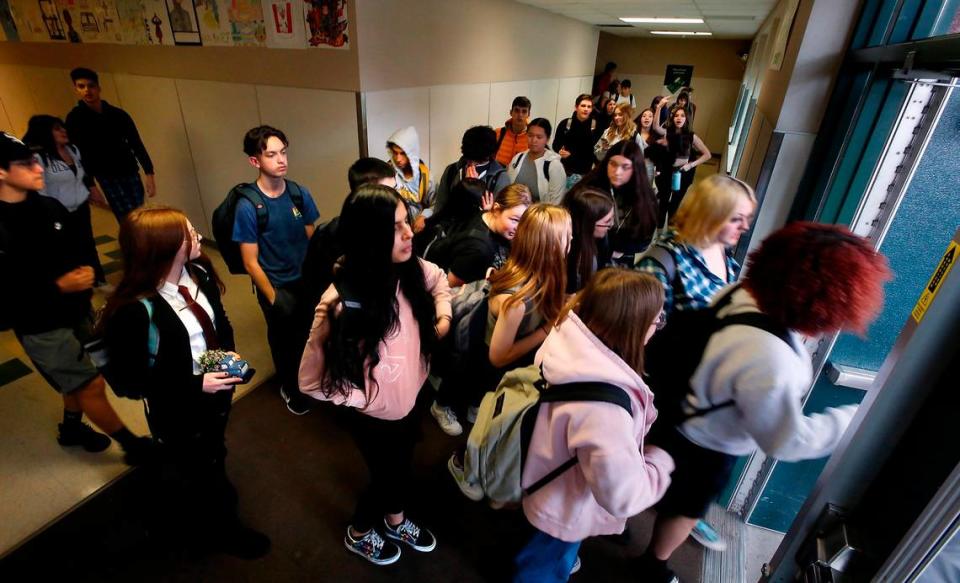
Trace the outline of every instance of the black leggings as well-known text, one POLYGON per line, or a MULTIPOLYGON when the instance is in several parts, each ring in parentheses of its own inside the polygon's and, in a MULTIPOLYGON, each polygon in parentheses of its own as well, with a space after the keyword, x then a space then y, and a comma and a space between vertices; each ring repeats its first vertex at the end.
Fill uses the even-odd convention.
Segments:
POLYGON ((676 192, 671 192, 672 180, 672 168, 665 171, 661 170, 655 181, 658 189, 657 193, 659 206, 658 222, 658 226, 663 226, 668 216, 671 220, 675 215, 680 204, 688 189, 692 183, 697 169, 695 167, 687 171, 681 171, 680 189, 676 192))
POLYGON ((350 412, 349 424, 352 436, 368 468, 371 482, 359 497, 352 522, 352 527, 361 534, 379 525, 386 514, 395 514, 405 511, 408 502, 414 446, 420 438, 419 412, 416 407, 406 417, 393 421, 374 418, 355 410, 350 412))

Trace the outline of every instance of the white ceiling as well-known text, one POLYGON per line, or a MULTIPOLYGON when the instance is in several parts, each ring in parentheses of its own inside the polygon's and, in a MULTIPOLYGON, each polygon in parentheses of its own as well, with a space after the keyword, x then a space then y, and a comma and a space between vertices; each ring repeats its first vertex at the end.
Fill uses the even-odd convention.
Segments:
POLYGON ((625 37, 670 38, 694 38, 651 35, 650 30, 701 31, 712 32, 713 36, 701 36, 696 38, 753 38, 767 16, 777 4, 778 0, 635 0, 631 2, 600 0, 516 0, 522 3, 534 6, 597 26, 600 30, 625 37), (703 18, 704 24, 629 24, 619 21, 619 17, 658 17, 703 18), (613 27, 603 25, 618 25, 613 27))

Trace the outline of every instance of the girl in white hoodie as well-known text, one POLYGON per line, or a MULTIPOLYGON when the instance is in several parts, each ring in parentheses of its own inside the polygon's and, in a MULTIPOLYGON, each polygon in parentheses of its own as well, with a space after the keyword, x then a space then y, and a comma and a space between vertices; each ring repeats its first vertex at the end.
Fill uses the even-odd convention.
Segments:
POLYGON ((566 581, 574 565, 581 541, 588 537, 623 532, 627 519, 649 508, 661 498, 668 487, 673 466, 672 458, 662 449, 644 443, 646 435, 657 416, 652 393, 642 379, 644 347, 662 320, 663 288, 653 276, 620 269, 607 269, 599 271, 567 306, 535 357, 549 385, 595 381, 616 385, 630 397, 632 414, 608 402, 571 402, 543 403, 537 416, 522 475, 522 484, 526 489, 575 455, 579 463, 522 501, 524 515, 537 532, 515 559, 516 567, 515 581, 544 583, 566 581))
POLYGON ((524 184, 530 189, 534 202, 544 202, 559 205, 566 190, 566 173, 560 155, 549 149, 548 145, 552 130, 550 122, 544 118, 536 118, 527 124, 527 137, 528 149, 515 155, 509 164, 507 170, 511 183, 524 184))

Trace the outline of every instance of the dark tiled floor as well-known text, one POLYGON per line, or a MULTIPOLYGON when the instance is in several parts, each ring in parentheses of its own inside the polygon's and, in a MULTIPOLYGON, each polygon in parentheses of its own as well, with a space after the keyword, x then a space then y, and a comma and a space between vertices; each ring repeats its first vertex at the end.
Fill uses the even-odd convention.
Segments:
MULTIPOLYGON (((424 438, 417 451, 411 515, 436 533, 439 543, 436 552, 422 556, 408 551, 394 566, 377 568, 346 552, 341 542, 357 493, 366 483, 366 471, 333 406, 323 406, 303 417, 293 417, 282 406, 275 387, 270 382, 237 403, 230 425, 228 470, 240 493, 241 516, 251 525, 270 534, 274 549, 263 559, 247 562, 224 556, 195 557, 176 550, 158 548, 145 533, 139 510, 152 502, 144 497, 145 472, 138 470, 131 473, 0 562, 0 580, 19 581, 26 575, 32 580, 109 581, 239 581, 459 582, 508 582, 509 561, 526 537, 525 521, 519 511, 495 511, 464 498, 450 480, 445 467, 446 458, 459 442, 442 434, 426 412, 423 416, 424 438)), ((650 514, 631 520, 632 542, 625 547, 599 538, 587 541, 582 549, 583 569, 571 581, 592 582, 642 581, 642 575, 632 570, 629 558, 639 555, 649 539, 650 514)), ((688 542, 675 556, 674 566, 685 583, 699 582, 703 551, 688 542)))

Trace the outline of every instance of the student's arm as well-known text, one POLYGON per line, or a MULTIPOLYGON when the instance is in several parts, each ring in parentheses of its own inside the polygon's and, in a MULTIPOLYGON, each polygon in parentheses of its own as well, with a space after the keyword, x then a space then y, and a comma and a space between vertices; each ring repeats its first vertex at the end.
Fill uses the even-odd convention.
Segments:
POLYGON ((594 152, 595 156, 598 161, 602 161, 610 147, 610 144, 607 131, 604 131, 600 138, 596 143, 594 147, 594 152))
POLYGON ((318 400, 330 401, 336 405, 358 408, 367 406, 367 400, 364 391, 359 388, 354 388, 346 397, 338 392, 328 396, 323 389, 323 380, 325 376, 325 355, 323 346, 330 334, 331 328, 330 324, 331 318, 336 317, 340 299, 335 287, 331 285, 323 294, 319 303, 316 307, 314 319, 309 336, 303 352, 298 375, 298 384, 301 392, 318 400))
POLYGON ((557 153, 563 158, 569 157, 569 151, 566 151, 567 157, 560 151, 564 149, 566 142, 566 121, 561 121, 556 129, 556 133, 553 141, 552 148, 557 153))
POLYGON ((145 189, 147 197, 152 197, 156 195, 156 187, 154 175, 154 166, 140 135, 134 121, 127 112, 121 110, 120 113, 125 117, 126 133, 126 140, 143 170, 145 177, 145 189))
POLYGON ((492 299, 491 302, 500 302, 501 308, 491 338, 489 350, 489 358, 492 365, 498 368, 506 366, 527 354, 545 341, 547 333, 544 325, 525 337, 517 339, 517 334, 525 312, 524 302, 519 302, 508 309, 503 309, 503 302, 509 297, 508 293, 492 299))
POLYGON ((258 260, 258 243, 240 243, 240 251, 244 267, 254 284, 272 306, 276 298, 276 291, 269 279, 261 267, 258 260))
POLYGON ((710 160, 712 156, 709 150, 698 136, 694 133, 693 138, 693 147, 697 149, 701 154, 699 158, 692 162, 689 162, 682 167, 683 172, 691 169, 710 160))
POLYGON ((438 337, 442 338, 449 332, 452 316, 452 309, 451 302, 452 294, 443 270, 434 264, 421 259, 421 265, 424 273, 426 288, 434 298, 436 315, 436 326, 438 337))
POLYGON ((320 217, 320 213, 310 192, 306 187, 300 186, 303 197, 303 218, 306 235, 308 240, 312 237, 316 227, 315 226, 320 217))
POLYGON ((311 239, 316 229, 316 228, 314 224, 308 224, 306 225, 305 226, 305 230, 306 236, 308 240, 311 239))
POLYGON ((451 287, 458 287, 463 285, 467 283, 467 282, 461 279, 455 274, 452 271, 447 274, 448 285, 451 287))

